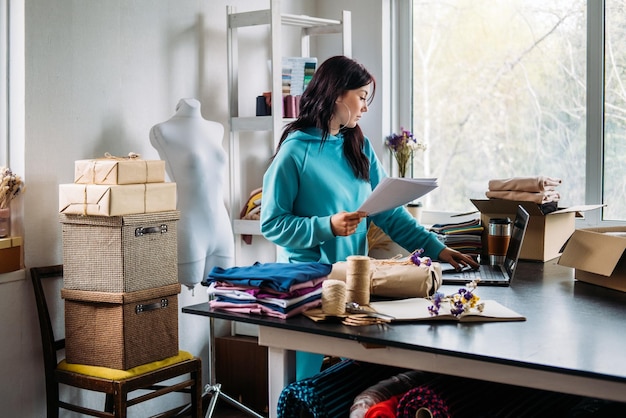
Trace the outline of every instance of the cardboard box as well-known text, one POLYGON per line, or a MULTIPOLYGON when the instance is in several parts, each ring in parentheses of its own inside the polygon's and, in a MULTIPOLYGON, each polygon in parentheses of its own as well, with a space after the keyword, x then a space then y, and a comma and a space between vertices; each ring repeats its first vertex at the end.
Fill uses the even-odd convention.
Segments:
POLYGON ((0 274, 7 273, 19 270, 22 268, 22 237, 8 237, 0 239, 0 274))
POLYGON ((59 185, 59 213, 100 216, 120 216, 134 214, 171 211, 176 209, 176 183, 171 182, 163 183, 132 184, 124 185, 109 185, 79 184, 73 183, 59 185))
POLYGON ((159 160, 144 160, 137 158, 126 158, 112 157, 107 158, 84 160, 79 160, 75 161, 75 169, 74 182, 82 184, 121 185, 127 184, 150 183, 165 182, 165 161, 159 160))
POLYGON ((104 292, 131 292, 178 283, 177 221, 180 217, 180 211, 172 211, 144 214, 138 214, 115 217, 87 216, 59 214, 62 227, 63 258, 64 270, 64 288, 71 289, 104 292))
MULTIPOLYGON (((515 217, 518 204, 522 206, 530 214, 530 220, 521 251, 520 260, 545 261, 553 259, 559 256, 563 245, 575 230, 575 217, 582 217, 582 212, 599 208, 603 205, 582 205, 565 208, 561 208, 554 212, 544 215, 538 204, 531 202, 515 201, 500 199, 471 199, 472 203, 481 213, 481 221, 483 225, 488 225, 490 219, 496 217, 509 217, 512 221, 515 217)), ((486 227, 483 236, 483 252, 482 257, 488 257, 487 239, 488 230, 486 227)))
POLYGON ((268 385, 268 348, 258 344, 258 337, 235 335, 234 336, 215 337, 215 358, 220 360, 215 363, 215 373, 216 381, 222 385, 222 391, 238 400, 258 413, 265 413, 269 410, 268 385))
POLYGON ((604 227, 602 228, 589 228, 576 230, 568 241, 557 264, 575 268, 575 279, 620 291, 626 292, 626 258, 623 254, 626 250, 626 227, 604 227))
POLYGON ((178 295, 181 286, 177 284, 130 293, 109 293, 62 289, 60 294, 65 301, 65 349, 67 362, 125 370, 144 364, 164 359, 178 354, 178 295))

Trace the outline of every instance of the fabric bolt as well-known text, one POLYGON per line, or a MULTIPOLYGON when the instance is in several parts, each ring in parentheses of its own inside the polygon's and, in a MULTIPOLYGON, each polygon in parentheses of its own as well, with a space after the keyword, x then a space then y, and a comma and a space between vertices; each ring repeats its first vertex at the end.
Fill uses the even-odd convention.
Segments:
MULTIPOLYGON (((405 372, 400 373, 382 381, 368 388, 355 397, 353 404, 350 411, 350 418, 363 418, 368 413, 370 408, 391 398, 405 393, 409 390, 433 378, 429 373, 411 370, 405 372)), ((400 398, 398 397, 396 404, 400 398)))
POLYGON ((354 398, 365 389, 401 371, 396 368, 351 360, 344 360, 311 377, 294 382, 285 387, 281 393, 278 402, 277 414, 278 418, 292 418, 302 416, 308 416, 314 418, 328 418, 347 417, 354 398))
POLYGON ((441 393, 427 384, 411 389, 403 395, 398 402, 396 414, 398 418, 412 418, 416 417, 419 410, 427 410, 432 418, 447 418, 451 417, 450 410, 448 405, 442 396, 441 393))
POLYGON ((233 267, 225 269, 220 267, 214 267, 211 271, 205 284, 209 284, 215 281, 225 281, 237 285, 243 285, 257 287, 261 288, 264 287, 282 292, 287 292, 293 284, 306 282, 318 278, 327 276, 332 269, 332 265, 318 262, 286 263, 261 263, 257 262, 250 266, 233 267))
POLYGON ((364 418, 396 418, 396 413, 397 407, 399 400, 399 396, 392 396, 392 397, 384 401, 378 403, 369 408, 365 413, 364 418))
POLYGON ((580 402, 580 396, 559 393, 466 378, 447 376, 442 375, 406 392, 399 400, 397 411, 397 417, 415 417, 417 412, 421 407, 423 412, 429 411, 434 417, 443 416, 457 418, 543 418, 566 417, 569 411, 580 402))
POLYGON ((536 192, 542 192, 548 190, 553 190, 562 183, 562 180, 558 178, 554 178, 546 176, 538 176, 534 177, 517 177, 502 179, 491 179, 488 184, 488 189, 492 191, 513 191, 536 192))

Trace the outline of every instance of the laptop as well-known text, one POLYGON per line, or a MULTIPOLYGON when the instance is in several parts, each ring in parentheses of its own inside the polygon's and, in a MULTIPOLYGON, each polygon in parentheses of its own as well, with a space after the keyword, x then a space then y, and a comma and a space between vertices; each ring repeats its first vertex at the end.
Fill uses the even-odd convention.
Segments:
POLYGON ((479 270, 466 269, 459 271, 455 271, 449 263, 442 263, 443 274, 442 275, 442 284, 460 284, 464 285, 480 277, 480 285, 509 286, 513 279, 519 258, 523 241, 528 225, 530 216, 526 210, 520 205, 518 205, 515 219, 512 226, 510 242, 502 265, 481 265, 479 270))

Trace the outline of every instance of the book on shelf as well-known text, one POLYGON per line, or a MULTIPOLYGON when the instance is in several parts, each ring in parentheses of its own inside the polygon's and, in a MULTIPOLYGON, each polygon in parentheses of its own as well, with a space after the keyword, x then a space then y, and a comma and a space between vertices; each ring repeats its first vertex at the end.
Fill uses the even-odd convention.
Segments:
POLYGON ((438 315, 432 315, 427 307, 432 306, 432 302, 425 298, 411 298, 407 299, 375 302, 370 302, 370 308, 374 309, 376 312, 393 318, 390 322, 433 321, 481 322, 524 321, 525 317, 493 300, 480 300, 484 305, 483 311, 473 310, 458 317, 451 314, 448 306, 443 302, 440 308, 438 315))
POLYGON ((282 62, 282 91, 283 95, 287 95, 298 96, 302 94, 308 83, 311 79, 317 65, 317 58, 313 57, 283 57, 282 62))

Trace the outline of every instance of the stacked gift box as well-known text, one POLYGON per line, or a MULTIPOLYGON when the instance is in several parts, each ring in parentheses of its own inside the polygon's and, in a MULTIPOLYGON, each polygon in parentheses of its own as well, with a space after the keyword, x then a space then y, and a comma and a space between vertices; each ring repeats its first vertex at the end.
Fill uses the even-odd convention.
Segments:
POLYGON ((64 281, 61 295, 65 300, 66 358, 68 362, 127 370, 136 366, 170 357, 178 354, 178 297, 180 290, 177 273, 177 224, 180 214, 176 209, 176 183, 165 181, 165 162, 158 160, 143 160, 135 156, 121 158, 109 156, 105 158, 75 161, 74 183, 59 185, 59 209, 62 226, 64 281))

